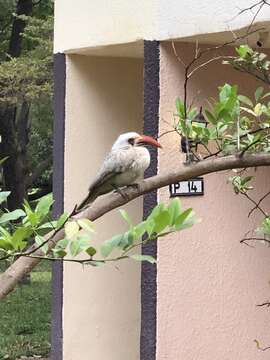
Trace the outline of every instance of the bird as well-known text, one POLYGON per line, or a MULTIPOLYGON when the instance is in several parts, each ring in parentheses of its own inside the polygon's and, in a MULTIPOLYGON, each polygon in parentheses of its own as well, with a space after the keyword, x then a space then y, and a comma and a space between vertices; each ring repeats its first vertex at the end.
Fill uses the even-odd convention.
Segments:
POLYGON ((77 208, 77 210, 81 210, 87 205, 91 203, 99 196, 115 190, 121 192, 119 188, 136 184, 136 181, 143 178, 144 172, 150 165, 150 155, 149 151, 145 146, 149 145, 158 148, 162 147, 158 141, 151 137, 146 135, 141 135, 135 132, 128 132, 120 135, 114 143, 110 151, 106 157, 96 177, 89 187, 88 195, 77 208))

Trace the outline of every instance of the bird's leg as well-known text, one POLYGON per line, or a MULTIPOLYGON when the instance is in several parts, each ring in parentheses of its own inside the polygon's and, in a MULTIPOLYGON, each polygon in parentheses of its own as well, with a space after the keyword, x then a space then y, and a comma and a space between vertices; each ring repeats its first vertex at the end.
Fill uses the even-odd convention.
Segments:
POLYGON ((126 186, 128 187, 126 188, 134 188, 136 190, 140 189, 139 188, 139 184, 138 183, 134 183, 126 186))
POLYGON ((114 189, 114 191, 120 194, 123 198, 123 199, 128 200, 128 196, 127 198, 126 194, 123 193, 120 188, 115 185, 112 185, 114 189))

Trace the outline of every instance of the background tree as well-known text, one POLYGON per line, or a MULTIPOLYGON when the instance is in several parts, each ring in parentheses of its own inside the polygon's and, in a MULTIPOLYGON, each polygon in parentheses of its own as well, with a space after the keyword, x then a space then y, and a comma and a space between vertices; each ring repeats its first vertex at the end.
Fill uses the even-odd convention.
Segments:
POLYGON ((51 173, 50 166, 52 162, 52 142, 51 138, 52 128, 52 40, 53 18, 53 3, 49 0, 33 2, 32 0, 1 0, 0 35, 0 131, 1 138, 0 156, 7 159, 3 165, 3 184, 4 188, 11 191, 11 195, 8 200, 9 209, 17 209, 28 196, 28 191, 34 184, 45 185, 50 189, 51 173))

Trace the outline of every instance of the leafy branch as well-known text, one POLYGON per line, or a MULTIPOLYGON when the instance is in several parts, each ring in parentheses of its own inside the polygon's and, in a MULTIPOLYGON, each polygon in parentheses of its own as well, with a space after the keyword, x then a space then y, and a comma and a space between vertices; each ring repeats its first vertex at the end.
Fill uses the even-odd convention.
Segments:
MULTIPOLYGON (((93 223, 87 218, 72 219, 75 211, 68 215, 63 213, 58 220, 48 220, 49 213, 53 202, 51 194, 40 199, 37 204, 34 211, 26 201, 24 205, 24 210, 15 210, 11 212, 5 212, 0 216, 0 251, 3 255, 0 260, 12 259, 20 257, 26 257, 38 259, 44 259, 52 261, 57 260, 87 264, 95 266, 109 262, 121 260, 128 258, 135 260, 148 261, 152 263, 156 260, 147 255, 133 254, 132 251, 142 245, 176 231, 182 230, 192 226, 195 222, 194 214, 192 209, 182 210, 179 199, 173 199, 168 207, 162 204, 156 206, 146 220, 134 226, 125 210, 120 210, 120 214, 129 226, 129 230, 122 234, 118 234, 107 240, 102 244, 99 250, 94 246, 93 237, 95 232, 93 223), (64 237, 55 244, 54 248, 50 248, 48 244, 62 228, 64 231, 64 237), (30 237, 35 241, 35 247, 28 249, 27 244, 30 237), (115 249, 120 250, 120 255, 109 257, 115 249), (88 256, 83 259, 74 259, 79 255, 88 256), (95 258, 98 251, 102 254, 102 258, 95 258), (53 230, 53 234, 46 239, 44 237, 53 230), (43 254, 39 255, 35 254, 38 250, 42 250, 43 254)), ((0 193, 1 201, 5 201, 9 193, 0 193)))

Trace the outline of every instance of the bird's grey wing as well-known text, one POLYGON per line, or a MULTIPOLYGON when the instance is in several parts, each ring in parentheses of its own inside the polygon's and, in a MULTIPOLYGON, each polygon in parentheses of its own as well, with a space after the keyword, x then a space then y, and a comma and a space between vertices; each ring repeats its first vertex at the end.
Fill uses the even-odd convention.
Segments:
POLYGON ((110 187, 110 182, 115 176, 120 174, 126 171, 131 168, 134 162, 134 154, 126 149, 121 151, 113 151, 107 155, 104 161, 103 165, 98 174, 96 178, 92 183, 89 188, 89 192, 87 196, 77 208, 79 210, 85 207, 89 203, 95 200, 97 196, 103 194, 112 190, 110 187))
POLYGON ((98 188, 107 183, 116 176, 128 170, 132 165, 134 161, 132 154, 131 155, 127 149, 122 151, 113 151, 108 154, 104 161, 103 165, 98 174, 96 178, 92 183, 89 188, 89 192, 91 192, 98 187, 98 188))

